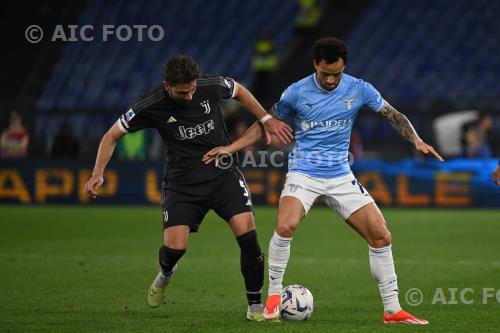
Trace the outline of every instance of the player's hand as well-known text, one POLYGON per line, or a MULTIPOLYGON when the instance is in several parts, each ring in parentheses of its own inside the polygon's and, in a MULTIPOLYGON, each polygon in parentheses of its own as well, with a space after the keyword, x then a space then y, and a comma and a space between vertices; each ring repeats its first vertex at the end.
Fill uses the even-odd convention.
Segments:
POLYGON ((430 153, 434 155, 436 159, 442 162, 445 160, 435 151, 433 147, 425 143, 423 140, 419 139, 415 142, 415 146, 417 150, 422 152, 426 154, 430 153))
POLYGON ((272 136, 268 131, 264 129, 264 141, 266 145, 270 145, 272 141, 272 136))
POLYGON ((204 164, 208 164, 212 162, 217 160, 219 157, 224 156, 231 156, 233 152, 232 151, 229 147, 230 146, 218 146, 220 147, 213 148, 202 157, 202 161, 204 164))
POLYGON ((494 171, 492 175, 492 178, 496 185, 499 186, 500 186, 500 165, 498 165, 494 171))
POLYGON ((97 191, 99 187, 101 187, 104 181, 103 177, 98 175, 93 175, 87 182, 85 186, 85 193, 95 199, 98 195, 97 191))
MULTIPOLYGON (((286 144, 290 143, 293 139, 293 132, 290 126, 281 121, 274 118, 272 118, 264 122, 264 129, 268 132, 277 136, 281 143, 286 144)), ((268 139, 266 135, 266 144, 268 139)))

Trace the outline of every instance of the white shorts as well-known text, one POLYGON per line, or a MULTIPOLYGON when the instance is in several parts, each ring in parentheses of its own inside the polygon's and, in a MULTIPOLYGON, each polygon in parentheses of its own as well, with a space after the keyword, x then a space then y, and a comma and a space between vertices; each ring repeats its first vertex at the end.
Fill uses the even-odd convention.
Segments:
POLYGON ((294 172, 288 172, 286 176, 286 181, 280 199, 286 196, 291 196, 300 200, 304 208, 305 214, 309 211, 316 199, 320 196, 324 197, 327 205, 341 216, 345 221, 353 213, 362 207, 374 201, 370 195, 351 173, 345 176, 329 179, 317 178, 294 172))

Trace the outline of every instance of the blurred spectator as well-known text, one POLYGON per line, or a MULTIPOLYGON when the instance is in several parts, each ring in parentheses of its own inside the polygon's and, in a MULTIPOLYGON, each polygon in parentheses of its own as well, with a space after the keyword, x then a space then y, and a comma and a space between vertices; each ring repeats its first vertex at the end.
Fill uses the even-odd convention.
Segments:
POLYGON ((261 33, 255 43, 254 48, 254 53, 252 59, 252 68, 255 75, 252 92, 259 102, 266 108, 270 98, 272 73, 275 72, 278 66, 278 56, 275 50, 274 43, 270 34, 268 33, 261 33))
POLYGON ((21 116, 18 112, 14 110, 11 114, 9 127, 2 132, 1 139, 0 150, 0 154, 2 158, 23 158, 27 157, 29 141, 29 133, 23 125, 21 116))
POLYGON ((477 120, 479 112, 474 110, 464 110, 444 114, 436 118, 433 122, 434 137, 440 150, 445 156, 450 157, 465 156, 465 143, 463 131, 465 125, 477 120))
POLYGON ((316 0, 298 0, 299 8, 298 14, 295 19, 295 32, 297 36, 307 39, 313 39, 317 37, 318 33, 318 24, 320 20, 321 16, 321 9, 318 5, 316 0))
POLYGON ((118 144, 118 155, 119 159, 128 161, 132 161, 136 160, 141 161, 145 160, 146 156, 146 140, 145 131, 138 131, 133 133, 129 133, 120 140, 118 144))
POLYGON ((491 157, 491 137, 492 119, 490 115, 486 114, 481 114, 477 120, 468 123, 464 125, 463 129, 464 155, 468 158, 484 158, 491 157))
POLYGON ((55 137, 52 146, 51 153, 51 157, 58 158, 78 158, 80 150, 80 145, 76 137, 72 133, 70 124, 68 122, 64 121, 59 128, 58 132, 55 137))

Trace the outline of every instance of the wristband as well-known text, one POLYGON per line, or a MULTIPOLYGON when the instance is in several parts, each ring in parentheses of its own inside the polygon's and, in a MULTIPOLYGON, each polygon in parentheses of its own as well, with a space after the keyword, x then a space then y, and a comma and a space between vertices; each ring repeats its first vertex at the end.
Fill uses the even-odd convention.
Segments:
POLYGON ((271 115, 267 114, 266 115, 262 117, 259 121, 263 124, 270 119, 274 118, 271 115))

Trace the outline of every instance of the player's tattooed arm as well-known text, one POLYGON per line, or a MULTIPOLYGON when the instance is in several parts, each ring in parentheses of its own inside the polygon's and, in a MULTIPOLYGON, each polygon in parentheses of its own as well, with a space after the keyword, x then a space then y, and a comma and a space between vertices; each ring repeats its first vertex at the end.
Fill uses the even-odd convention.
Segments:
POLYGON ((410 122, 406 116, 398 111, 386 101, 384 101, 384 105, 379 112, 380 115, 388 120, 393 128, 406 139, 412 143, 415 143, 416 139, 420 139, 418 135, 410 122))
POLYGON ((385 100, 382 108, 379 112, 380 115, 385 118, 390 122, 392 127, 401 135, 406 139, 415 145, 416 149, 426 154, 430 153, 434 155, 438 160, 443 161, 443 158, 435 151, 433 147, 425 143, 418 135, 411 123, 405 115, 399 112, 392 106, 385 100))

